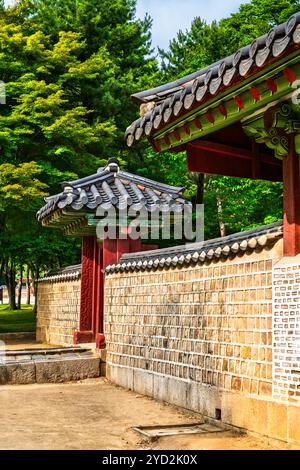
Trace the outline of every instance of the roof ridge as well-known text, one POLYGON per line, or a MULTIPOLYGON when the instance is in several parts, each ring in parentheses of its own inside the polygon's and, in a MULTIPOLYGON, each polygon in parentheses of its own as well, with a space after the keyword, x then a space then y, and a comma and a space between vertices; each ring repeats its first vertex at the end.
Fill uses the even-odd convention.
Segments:
POLYGON ((264 226, 244 232, 240 232, 227 237, 210 240, 205 242, 186 245, 157 250, 126 254, 121 257, 118 264, 106 267, 106 272, 110 273, 126 271, 136 271, 150 269, 157 269, 167 267, 173 267, 187 265, 194 263, 209 261, 227 258, 263 249, 270 245, 274 245, 283 236, 283 227, 281 222, 264 226))
POLYGON ((185 190, 185 187, 168 185, 168 184, 158 182, 148 178, 122 171, 119 171, 118 175, 125 178, 125 180, 128 176, 131 180, 135 182, 154 187, 155 186, 159 189, 173 193, 179 194, 185 190))

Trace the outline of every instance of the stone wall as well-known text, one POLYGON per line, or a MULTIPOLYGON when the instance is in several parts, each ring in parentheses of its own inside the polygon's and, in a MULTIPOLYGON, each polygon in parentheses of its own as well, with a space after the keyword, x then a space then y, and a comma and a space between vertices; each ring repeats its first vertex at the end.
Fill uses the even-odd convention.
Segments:
POLYGON ((76 272, 69 275, 62 275, 50 276, 38 283, 37 298, 38 311, 37 314, 37 340, 55 345, 73 345, 73 335, 74 331, 79 329, 80 299, 80 273, 76 272))
POLYGON ((268 253, 264 253, 262 257, 244 257, 242 261, 226 262, 215 262, 200 266, 177 269, 162 270, 151 273, 139 272, 109 276, 106 280, 106 339, 108 346, 108 361, 113 364, 147 370, 155 373, 215 386, 223 390, 235 390, 265 396, 272 395, 272 260, 268 258, 268 253))
MULTIPOLYGON (((116 270, 112 269, 106 277, 105 290, 105 332, 107 347, 107 372, 110 379, 119 384, 139 392, 197 412, 232 425, 271 437, 291 442, 300 442, 300 433, 296 423, 300 416, 300 407, 291 407, 291 403, 282 403, 274 396, 273 351, 273 270, 282 256, 282 239, 270 246, 266 246, 262 249, 240 252, 231 258, 217 257, 188 265, 156 264, 157 269, 146 269, 146 263, 138 270, 126 269, 125 263, 116 270)), ((294 275, 296 291, 297 277, 294 275)), ((295 361, 299 365, 299 356, 295 361)))
POLYGON ((273 397, 277 400, 292 403, 300 403, 300 256, 292 260, 288 258, 284 258, 274 265, 273 274, 274 295, 273 342, 274 366, 273 397))

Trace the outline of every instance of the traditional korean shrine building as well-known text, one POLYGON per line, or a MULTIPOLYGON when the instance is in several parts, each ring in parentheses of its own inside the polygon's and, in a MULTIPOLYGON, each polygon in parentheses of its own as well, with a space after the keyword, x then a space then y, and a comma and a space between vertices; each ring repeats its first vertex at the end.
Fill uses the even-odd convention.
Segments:
POLYGON ((129 148, 146 138, 163 160, 165 151, 185 151, 189 170, 200 173, 283 182, 284 194, 283 221, 244 232, 193 244, 161 249, 148 245, 145 252, 140 240, 120 239, 120 226, 116 239, 96 239, 97 207, 120 206, 140 204, 150 211, 156 204, 182 208, 188 204, 182 197, 183 189, 164 185, 121 171, 114 160, 94 175, 64 185, 61 193, 46 200, 46 204, 37 215, 44 226, 61 228, 64 233, 83 237, 82 265, 51 272, 38 284, 38 338, 56 344, 96 342, 98 347, 106 349, 106 374, 109 379, 126 388, 193 411, 211 419, 273 439, 299 445, 300 441, 300 104, 300 12, 236 53, 177 81, 135 94, 132 99, 140 106, 141 117, 131 124, 125 133, 129 148))

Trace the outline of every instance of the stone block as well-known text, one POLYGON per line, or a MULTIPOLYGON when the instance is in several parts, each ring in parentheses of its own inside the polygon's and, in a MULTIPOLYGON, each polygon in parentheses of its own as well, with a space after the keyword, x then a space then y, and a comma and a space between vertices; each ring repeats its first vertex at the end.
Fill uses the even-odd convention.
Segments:
POLYGON ((166 402, 168 401, 168 377, 166 377, 162 375, 157 374, 153 374, 153 395, 155 399, 166 402))
POLYGON ((96 357, 89 358, 66 358, 62 360, 35 361, 36 375, 36 383, 57 383, 71 381, 76 381, 88 378, 95 378, 100 376, 100 359, 96 357))
POLYGON ((30 384, 35 383, 35 366, 33 362, 28 361, 24 363, 18 363, 6 364, 0 365, 0 385, 9 384, 30 384))
POLYGON ((136 392, 141 394, 143 395, 152 396, 153 398, 154 384, 154 374, 146 371, 145 370, 141 370, 135 369, 133 372, 133 388, 136 392))
POLYGON ((287 409, 287 431, 288 439, 290 442, 294 442, 299 444, 300 446, 300 406, 288 406, 287 409))
POLYGON ((188 385, 189 385, 187 381, 169 377, 168 380, 168 402, 175 405, 180 407, 187 408, 188 403, 187 399, 188 385))
POLYGON ((287 432, 287 407, 285 404, 281 404, 271 401, 267 403, 268 414, 266 434, 271 437, 275 439, 279 439, 285 441, 288 439, 287 432))
POLYGON ((110 363, 106 363, 106 374, 107 378, 118 385, 119 385, 125 388, 133 390, 133 369, 128 367, 122 367, 110 363))

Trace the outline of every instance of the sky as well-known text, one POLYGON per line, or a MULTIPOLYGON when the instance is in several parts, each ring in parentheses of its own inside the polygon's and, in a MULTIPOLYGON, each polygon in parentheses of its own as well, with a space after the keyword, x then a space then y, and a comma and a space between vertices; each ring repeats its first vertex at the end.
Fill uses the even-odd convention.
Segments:
MULTIPOLYGON (((194 17, 198 16, 210 23, 214 20, 219 20, 237 11, 241 4, 249 2, 251 0, 137 0, 137 17, 144 18, 145 14, 149 13, 153 20, 152 35, 153 46, 167 49, 170 40, 174 38, 180 29, 184 31, 189 28, 194 17)), ((6 5, 11 4, 13 0, 5 0, 6 5)))
POLYGON ((221 19, 228 16, 232 13, 236 12, 241 4, 249 2, 249 0, 137 0, 137 16, 142 19, 148 12, 153 20, 152 34, 154 47, 158 46, 164 49, 168 48, 169 41, 174 38, 179 30, 184 30, 189 29, 192 21, 194 17, 199 16, 209 22, 221 19))

